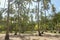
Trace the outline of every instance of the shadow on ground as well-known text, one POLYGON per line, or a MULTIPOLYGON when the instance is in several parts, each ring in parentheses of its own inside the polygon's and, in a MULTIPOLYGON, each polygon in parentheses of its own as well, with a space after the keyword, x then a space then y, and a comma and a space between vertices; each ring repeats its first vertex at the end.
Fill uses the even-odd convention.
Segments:
MULTIPOLYGON (((36 38, 40 37, 38 38, 43 37, 48 37, 46 38, 51 37, 53 37, 60 38, 60 35, 56 35, 46 34, 42 34, 42 36, 35 35, 29 34, 22 34, 18 35, 8 35, 10 36, 10 40, 30 40, 32 36, 33 37, 38 37, 36 38)), ((5 37, 2 33, 3 36, 0 36, 0 40, 4 40, 4 36, 5 37)))
POLYGON ((34 36, 39 37, 54 37, 59 38, 60 36, 60 35, 56 35, 44 34, 42 36, 34 35, 28 34, 30 35, 24 34, 26 35, 23 34, 21 35, 10 35, 10 37, 15 38, 13 37, 18 38, 18 37, 22 40, 30 40, 31 35, 33 38, 34 36))

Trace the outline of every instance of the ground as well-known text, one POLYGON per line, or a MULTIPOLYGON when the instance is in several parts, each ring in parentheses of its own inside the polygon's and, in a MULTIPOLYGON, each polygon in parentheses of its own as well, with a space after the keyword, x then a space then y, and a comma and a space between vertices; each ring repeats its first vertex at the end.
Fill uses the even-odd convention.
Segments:
MULTIPOLYGON (((10 40, 60 40, 60 34, 49 33, 45 33, 41 36, 34 35, 32 34, 33 35, 29 34, 20 34, 20 36, 18 35, 10 34, 10 40)), ((5 34, 0 34, 0 40, 4 40, 5 34)))

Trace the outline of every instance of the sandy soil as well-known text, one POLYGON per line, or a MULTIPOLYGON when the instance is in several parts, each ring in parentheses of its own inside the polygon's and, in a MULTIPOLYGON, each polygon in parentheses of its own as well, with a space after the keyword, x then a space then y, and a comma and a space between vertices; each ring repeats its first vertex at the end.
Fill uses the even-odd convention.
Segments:
MULTIPOLYGON (((41 36, 39 36, 35 35, 37 36, 33 35, 33 36, 30 34, 21 34, 19 35, 21 36, 17 35, 10 34, 10 40, 60 40, 60 34, 54 34, 50 33, 46 33, 41 36)), ((5 34, 0 34, 0 40, 4 40, 5 34)))

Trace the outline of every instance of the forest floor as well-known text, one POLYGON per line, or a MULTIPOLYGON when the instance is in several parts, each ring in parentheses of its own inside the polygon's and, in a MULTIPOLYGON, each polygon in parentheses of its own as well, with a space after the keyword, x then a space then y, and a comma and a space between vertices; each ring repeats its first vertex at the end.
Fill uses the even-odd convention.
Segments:
MULTIPOLYGON (((32 34, 33 35, 29 34, 20 34, 20 36, 18 35, 14 35, 13 33, 11 34, 10 35, 10 40, 60 40, 60 34, 49 33, 45 33, 41 36, 34 35, 32 34)), ((0 34, 0 40, 4 40, 5 34, 0 34)))

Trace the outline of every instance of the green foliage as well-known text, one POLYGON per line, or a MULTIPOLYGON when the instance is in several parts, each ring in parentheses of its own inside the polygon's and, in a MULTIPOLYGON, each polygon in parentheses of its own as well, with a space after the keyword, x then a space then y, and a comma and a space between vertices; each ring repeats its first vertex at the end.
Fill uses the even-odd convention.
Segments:
MULTIPOLYGON (((36 4, 38 4, 36 5, 36 8, 30 8, 30 7, 33 3, 32 2, 35 2, 35 0, 22 0, 22 1, 21 0, 15 0, 15 2, 13 4, 10 5, 10 7, 9 7, 9 18, 7 14, 6 17, 3 18, 2 15, 3 13, 2 13, 3 11, 0 11, 0 29, 1 29, 1 31, 3 31, 6 30, 6 27, 8 22, 7 22, 7 19, 9 20, 9 29, 11 33, 11 31, 19 31, 23 33, 27 31, 37 31, 39 29, 39 31, 41 30, 41 31, 49 30, 49 31, 56 30, 56 31, 59 31, 60 30, 60 12, 56 13, 56 9, 55 6, 53 4, 51 6, 53 6, 51 7, 52 9, 51 11, 52 11, 52 17, 50 18, 49 15, 46 15, 50 7, 51 0, 36 0, 36 4), (29 6, 27 9, 27 5, 29 6), (41 2, 41 5, 40 5, 40 2, 41 2), (41 9, 40 9, 40 6, 41 6, 41 9), (33 18, 36 17, 36 19, 33 18), (39 24, 39 27, 38 27, 38 24, 39 24), (28 4, 29 4, 29 5, 28 4), (40 6, 39 6, 40 5, 40 6), (36 13, 36 14, 35 13, 36 13), (8 18, 7 18, 8 17, 8 18), (35 21, 34 21, 35 20, 35 21)), ((6 13, 7 13, 7 12, 6 13)))

